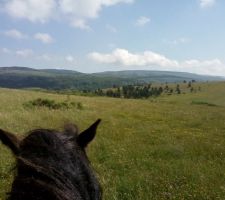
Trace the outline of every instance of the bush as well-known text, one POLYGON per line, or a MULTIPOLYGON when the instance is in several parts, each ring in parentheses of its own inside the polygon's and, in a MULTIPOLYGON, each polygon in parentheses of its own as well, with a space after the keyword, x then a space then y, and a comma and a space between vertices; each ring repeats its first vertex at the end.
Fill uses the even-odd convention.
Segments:
POLYGON ((78 102, 77 105, 77 109, 78 109, 82 110, 83 108, 83 104, 80 102, 78 102))
POLYGON ((192 101, 191 104, 199 105, 212 106, 219 106, 215 104, 202 101, 192 101))
POLYGON ((67 101, 59 102, 58 103, 53 100, 39 98, 31 101, 29 101, 23 104, 25 106, 23 107, 30 108, 39 107, 43 107, 51 109, 65 109, 76 108, 81 110, 82 108, 83 110, 83 106, 81 102, 75 103, 76 102, 71 102, 67 101))

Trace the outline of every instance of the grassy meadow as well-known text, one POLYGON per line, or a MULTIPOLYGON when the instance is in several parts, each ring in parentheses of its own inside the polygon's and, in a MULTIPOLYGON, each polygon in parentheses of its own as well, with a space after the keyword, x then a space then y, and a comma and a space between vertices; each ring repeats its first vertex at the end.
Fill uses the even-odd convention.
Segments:
MULTIPOLYGON (((119 99, 103 97, 92 97, 60 95, 31 91, 20 90, 0 89, 0 128, 10 131, 19 135, 24 135, 28 131, 35 128, 49 128, 60 129, 64 123, 71 121, 79 125, 81 131, 98 118, 102 119, 96 138, 89 146, 87 151, 101 182, 104 193, 104 200, 185 200, 190 199, 203 200, 225 200, 225 82, 219 83, 200 83, 201 91, 177 95, 164 95, 160 97, 143 100, 127 99, 119 99), (69 100, 77 103, 82 102, 82 108, 57 109, 53 110, 46 108, 26 108, 23 104, 38 98, 46 98, 59 102, 69 100)), ((6 200, 6 194, 10 189, 14 173, 15 161, 11 153, 7 148, 0 144, 0 200, 6 200)))

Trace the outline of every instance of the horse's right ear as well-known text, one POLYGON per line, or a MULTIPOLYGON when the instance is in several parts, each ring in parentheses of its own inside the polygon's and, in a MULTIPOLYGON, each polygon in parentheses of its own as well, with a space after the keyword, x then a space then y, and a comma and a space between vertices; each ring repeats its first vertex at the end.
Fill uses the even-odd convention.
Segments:
POLYGON ((0 130, 0 139, 2 142, 4 144, 10 148, 15 155, 17 155, 19 152, 19 148, 20 140, 13 134, 5 131, 1 129, 0 130))
POLYGON ((97 121, 93 123, 90 127, 81 133, 79 135, 77 139, 77 141, 80 146, 80 147, 85 148, 94 138, 96 134, 96 130, 98 126, 101 121, 101 119, 98 119, 97 121))

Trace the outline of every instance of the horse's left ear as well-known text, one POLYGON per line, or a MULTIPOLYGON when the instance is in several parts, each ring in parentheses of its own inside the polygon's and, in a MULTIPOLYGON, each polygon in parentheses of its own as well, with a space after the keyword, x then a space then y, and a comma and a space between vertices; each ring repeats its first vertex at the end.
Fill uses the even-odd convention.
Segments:
POLYGON ((85 148, 94 138, 96 134, 96 131, 98 126, 101 121, 101 119, 99 119, 94 123, 87 129, 81 133, 79 135, 77 139, 78 144, 83 148, 85 148))
POLYGON ((16 156, 19 152, 19 148, 20 140, 13 134, 8 132, 1 129, 0 130, 0 141, 2 141, 2 143, 9 147, 16 156))

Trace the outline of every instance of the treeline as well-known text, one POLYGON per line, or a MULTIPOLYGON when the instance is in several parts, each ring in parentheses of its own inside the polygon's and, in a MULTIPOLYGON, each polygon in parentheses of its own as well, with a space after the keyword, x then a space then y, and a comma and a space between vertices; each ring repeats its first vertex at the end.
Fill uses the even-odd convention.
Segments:
POLYGON ((95 90, 94 94, 101 96, 106 96, 118 98, 124 97, 122 98, 147 98, 151 96, 158 96, 163 92, 163 88, 161 87, 151 87, 151 84, 149 84, 145 86, 140 86, 128 85, 111 89, 101 90, 102 89, 95 90))
POLYGON ((201 91, 201 87, 193 84, 196 82, 193 80, 188 82, 187 81, 183 81, 183 83, 177 84, 171 84, 163 83, 157 86, 152 84, 145 84, 127 85, 121 86, 115 85, 114 84, 112 88, 104 89, 100 89, 100 88, 95 90, 85 89, 81 90, 67 89, 61 89, 49 90, 34 88, 32 90, 45 92, 50 93, 48 92, 67 95, 95 96, 104 96, 118 98, 125 98, 130 99, 128 98, 139 99, 143 99, 151 97, 157 97, 163 94, 165 95, 180 94, 191 93, 199 91, 201 91))
POLYGON ((131 84, 135 81, 130 79, 125 79, 110 77, 99 77, 92 75, 81 74, 69 75, 52 74, 48 75, 27 73, 24 72, 20 74, 12 73, 6 73, 0 74, 0 87, 21 89, 22 88, 39 88, 49 90, 77 90, 81 91, 83 90, 92 91, 98 88, 108 88, 113 87, 114 84, 121 85, 131 84))
POLYGON ((94 93, 95 94, 99 96, 105 96, 119 98, 147 98, 153 96, 159 96, 163 92, 163 88, 161 86, 159 87, 152 87, 151 83, 147 85, 142 86, 128 85, 124 86, 115 88, 102 90, 102 89, 95 90, 94 93))
MULTIPOLYGON (((191 85, 195 82, 194 80, 189 82, 183 81, 185 82, 182 83, 187 84, 185 92, 181 89, 180 84, 178 84, 174 87, 168 86, 167 84, 159 86, 153 86, 152 84, 136 85, 127 85, 120 87, 113 86, 115 87, 108 89, 98 89, 91 93, 95 94, 93 95, 101 96, 105 96, 117 98, 132 98, 137 99, 142 98, 157 97, 161 95, 163 93, 168 95, 184 93, 188 91, 190 92, 194 92, 198 91, 191 85)), ((201 89, 199 86, 198 90, 200 91, 201 89)), ((91 92, 89 91, 83 91, 86 92, 91 92)))

